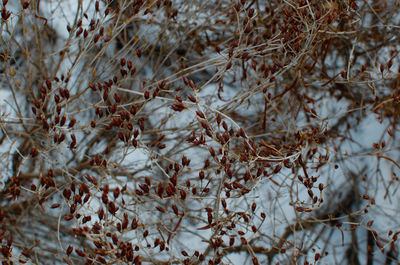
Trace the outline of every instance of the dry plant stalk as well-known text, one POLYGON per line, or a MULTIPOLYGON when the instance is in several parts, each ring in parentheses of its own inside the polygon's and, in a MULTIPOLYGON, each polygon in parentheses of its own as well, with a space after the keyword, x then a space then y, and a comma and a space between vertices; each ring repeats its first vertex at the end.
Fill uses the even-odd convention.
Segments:
POLYGON ((0 124, 1 180, 0 215, 0 260, 5 264, 315 264, 394 264, 398 258, 399 223, 395 209, 399 196, 399 160, 398 120, 400 112, 398 1, 338 0, 302 0, 288 1, 228 0, 192 1, 152 0, 62 1, 58 0, 12 1, 2 0, 1 10, 0 87, 1 108, 0 124), (360 140, 363 129, 379 140, 371 142, 360 140), (377 129, 364 126, 376 122, 377 129))

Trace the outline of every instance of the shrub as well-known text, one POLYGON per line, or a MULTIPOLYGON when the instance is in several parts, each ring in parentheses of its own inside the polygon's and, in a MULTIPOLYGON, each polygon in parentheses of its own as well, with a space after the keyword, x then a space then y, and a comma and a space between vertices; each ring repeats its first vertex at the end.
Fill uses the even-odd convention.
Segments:
POLYGON ((5 264, 27 263, 40 264, 315 264, 321 261, 329 264, 392 263, 398 258, 399 215, 397 209, 399 178, 398 120, 400 112, 398 48, 398 4, 393 1, 325 1, 309 0, 287 1, 186 1, 156 0, 68 1, 3 1, 2 10, 0 67, 2 186, 0 204, 0 260, 5 264))

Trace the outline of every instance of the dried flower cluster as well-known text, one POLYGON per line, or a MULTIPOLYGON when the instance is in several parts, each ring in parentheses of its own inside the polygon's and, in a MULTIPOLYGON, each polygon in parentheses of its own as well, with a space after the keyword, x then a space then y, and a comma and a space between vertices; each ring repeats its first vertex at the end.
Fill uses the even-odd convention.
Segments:
POLYGON ((0 224, 0 261, 4 264, 315 264, 394 264, 400 257, 397 237, 400 232, 398 201, 400 159, 398 119, 400 115, 399 8, 397 1, 341 0, 260 1, 256 0, 181 0, 11 1, 3 0, 1 4, 0 93, 0 153, 1 157, 0 224))

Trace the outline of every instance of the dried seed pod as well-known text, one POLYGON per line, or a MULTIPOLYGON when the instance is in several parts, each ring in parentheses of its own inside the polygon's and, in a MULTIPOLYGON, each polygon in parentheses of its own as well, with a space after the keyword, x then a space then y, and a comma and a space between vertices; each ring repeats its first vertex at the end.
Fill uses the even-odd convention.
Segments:
POLYGON ((174 204, 171 206, 175 214, 175 215, 179 215, 179 212, 177 206, 174 204))
POLYGON ((215 149, 214 151, 213 147, 210 146, 209 149, 209 151, 212 157, 215 157, 216 156, 215 149))
POLYGON ((47 78, 45 82, 47 87, 50 91, 52 88, 52 84, 50 80, 48 79, 47 78))
POLYGON ((138 223, 136 218, 134 218, 131 223, 131 229, 135 230, 138 226, 138 223))
POLYGON ((66 217, 65 215, 63 219, 66 221, 69 221, 73 219, 73 215, 66 215, 66 217))
POLYGON ((30 152, 30 154, 32 157, 36 157, 39 153, 38 149, 36 148, 32 148, 30 152))
POLYGON ((190 94, 186 97, 188 97, 188 99, 194 103, 198 102, 197 101, 197 99, 195 98, 196 97, 191 94, 190 94))
POLYGON ((145 90, 144 95, 144 97, 146 100, 150 98, 150 94, 148 90, 145 90))
POLYGON ((186 192, 184 190, 180 190, 180 195, 182 200, 185 200, 186 198, 186 192))
POLYGON ((116 103, 120 103, 121 100, 118 93, 115 93, 113 96, 114 99, 116 103))
POLYGON ((225 199, 221 199, 221 203, 224 209, 228 208, 227 207, 227 204, 225 199))
POLYGON ((126 63, 126 59, 125 58, 121 58, 120 60, 120 64, 123 68, 124 67, 126 63))
POLYGON ((205 119, 205 117, 204 113, 199 110, 196 111, 197 116, 201 117, 199 118, 205 119))
POLYGON ((70 121, 69 126, 68 124, 68 128, 70 128, 74 127, 74 126, 76 123, 76 119, 74 118, 73 117, 70 121))
POLYGON ((60 126, 64 126, 66 121, 66 116, 65 115, 61 118, 60 122, 60 126))
POLYGON ((51 205, 50 208, 55 209, 53 208, 57 208, 61 205, 59 203, 55 203, 51 205))
POLYGON ((68 256, 72 253, 73 249, 74 248, 70 245, 69 245, 66 251, 66 253, 68 256))

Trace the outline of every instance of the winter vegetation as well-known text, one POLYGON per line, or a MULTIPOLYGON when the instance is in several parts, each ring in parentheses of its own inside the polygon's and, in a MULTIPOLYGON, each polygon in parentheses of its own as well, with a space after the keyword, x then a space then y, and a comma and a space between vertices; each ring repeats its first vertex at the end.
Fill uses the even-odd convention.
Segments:
POLYGON ((400 27, 399 2, 394 0, 107 0, 2 0, 0 35, 0 261, 4 264, 356 264, 399 264, 400 203, 400 143, 399 139, 400 97, 399 31, 400 27))

